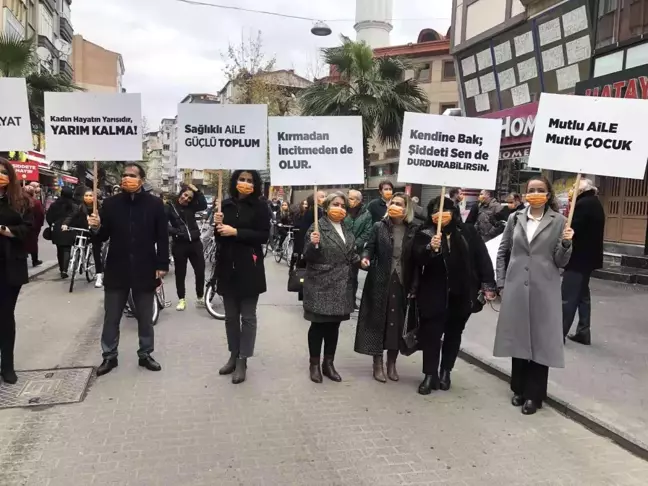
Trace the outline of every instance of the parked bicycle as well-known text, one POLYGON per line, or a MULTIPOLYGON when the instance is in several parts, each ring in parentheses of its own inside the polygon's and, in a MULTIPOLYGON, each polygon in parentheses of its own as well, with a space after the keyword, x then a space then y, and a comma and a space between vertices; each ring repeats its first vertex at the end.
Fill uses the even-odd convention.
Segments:
POLYGON ((278 227, 286 230, 287 233, 281 246, 278 245, 281 240, 281 236, 279 233, 276 237, 276 243, 274 253, 275 261, 279 264, 284 257, 287 263, 289 263, 293 253, 294 243, 294 236, 295 230, 294 226, 290 225, 283 225, 279 224, 278 227))
MULTIPOLYGON (((155 327, 159 318, 160 311, 165 308, 170 307, 171 303, 170 301, 166 301, 164 286, 162 279, 158 279, 155 295, 153 302, 153 312, 152 323, 155 327)), ((137 310, 131 291, 129 294, 125 310, 124 311, 127 317, 137 317, 137 310)))
POLYGON ((215 238, 211 238, 213 244, 209 245, 209 253, 205 253, 205 258, 206 262, 211 264, 211 272, 206 284, 205 295, 205 304, 208 312, 213 318, 224 321, 225 317, 224 305, 222 297, 217 292, 217 269, 218 261, 217 254, 219 248, 215 238))
POLYGON ((66 230, 76 232, 75 243, 71 250, 68 268, 68 273, 70 277, 69 293, 73 293, 76 276, 85 273, 88 283, 93 282, 96 276, 96 269, 93 256, 92 248, 92 244, 89 240, 90 231, 87 229, 70 227, 66 230))

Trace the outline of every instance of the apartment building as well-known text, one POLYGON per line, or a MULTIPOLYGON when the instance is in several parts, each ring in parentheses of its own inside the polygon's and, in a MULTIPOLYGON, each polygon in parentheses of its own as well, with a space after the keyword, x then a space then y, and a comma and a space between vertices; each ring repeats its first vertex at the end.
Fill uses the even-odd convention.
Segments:
POLYGON ((123 79, 125 68, 121 54, 106 49, 85 39, 80 35, 74 35, 72 42, 72 65, 74 72, 73 79, 76 84, 89 91, 96 92, 124 92, 123 79))

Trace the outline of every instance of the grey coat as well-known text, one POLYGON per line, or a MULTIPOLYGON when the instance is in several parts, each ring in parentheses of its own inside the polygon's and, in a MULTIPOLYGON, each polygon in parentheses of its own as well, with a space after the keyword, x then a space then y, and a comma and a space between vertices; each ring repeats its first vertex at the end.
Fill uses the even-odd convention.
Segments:
POLYGON ((360 258, 355 249, 355 240, 353 234, 342 224, 343 232, 346 243, 342 240, 330 221, 325 217, 319 221, 320 242, 317 249, 310 241, 311 234, 314 230, 314 224, 310 227, 305 237, 305 242, 303 258, 306 262, 306 275, 303 287, 303 303, 305 319, 315 322, 338 322, 349 319, 349 315, 353 312, 355 300, 353 284, 353 268, 359 265, 360 258))
POLYGON ((565 217, 548 208, 530 245, 527 236, 527 210, 518 211, 509 217, 497 255, 497 287, 504 287, 503 299, 499 316, 494 347, 494 356, 527 359, 549 367, 562 368, 564 363, 561 284, 560 269, 568 263, 572 252, 571 243, 563 243, 562 236, 566 221, 565 217), (510 261, 507 268, 505 264, 510 251, 510 261))

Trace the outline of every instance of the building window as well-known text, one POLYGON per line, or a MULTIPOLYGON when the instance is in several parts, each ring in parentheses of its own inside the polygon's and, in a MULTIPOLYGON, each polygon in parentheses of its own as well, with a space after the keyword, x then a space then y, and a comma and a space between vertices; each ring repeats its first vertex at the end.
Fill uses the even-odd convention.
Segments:
POLYGON ((617 8, 617 0, 600 0, 599 5, 599 17, 601 17, 607 14, 616 10, 617 8))
POLYGON ((628 69, 643 65, 648 64, 648 42, 628 49, 626 55, 626 64, 625 69, 628 69))
POLYGON ((439 113, 440 114, 442 115, 446 110, 453 109, 457 107, 456 103, 447 103, 445 104, 440 104, 439 113))
POLYGON ((417 70, 417 81, 420 83, 429 83, 431 80, 431 63, 424 63, 419 66, 417 70))
POLYGON ((602 76, 623 70, 623 63, 624 51, 619 51, 595 59, 594 64, 594 77, 602 76))
POLYGON ((163 150, 166 151, 170 150, 170 146, 168 144, 164 144, 163 146, 163 150))
POLYGON ((448 60, 443 61, 442 81, 455 81, 456 79, 455 68, 454 61, 448 60))
POLYGON ((52 42, 54 41, 53 34, 53 18, 51 14, 44 8, 39 8, 40 14, 39 35, 45 36, 52 42))

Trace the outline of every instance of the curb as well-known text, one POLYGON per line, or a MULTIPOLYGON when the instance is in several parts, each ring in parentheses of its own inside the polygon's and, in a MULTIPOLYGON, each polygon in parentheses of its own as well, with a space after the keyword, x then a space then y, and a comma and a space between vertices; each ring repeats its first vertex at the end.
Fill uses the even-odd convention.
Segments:
MULTIPOLYGON (((648 445, 636 438, 622 431, 611 423, 601 419, 581 409, 575 405, 566 401, 551 393, 549 393, 546 401, 549 405, 560 413, 584 426, 595 433, 612 441, 624 449, 636 456, 644 460, 648 461, 648 445)), ((504 369, 498 365, 491 362, 466 349, 462 348, 458 356, 470 364, 476 366, 490 374, 508 382, 510 381, 510 374, 504 369)))
POLYGON ((59 264, 55 263, 53 263, 49 265, 44 265, 40 267, 37 268, 39 269, 33 272, 33 273, 29 275, 28 279, 30 282, 34 279, 55 268, 59 264))

